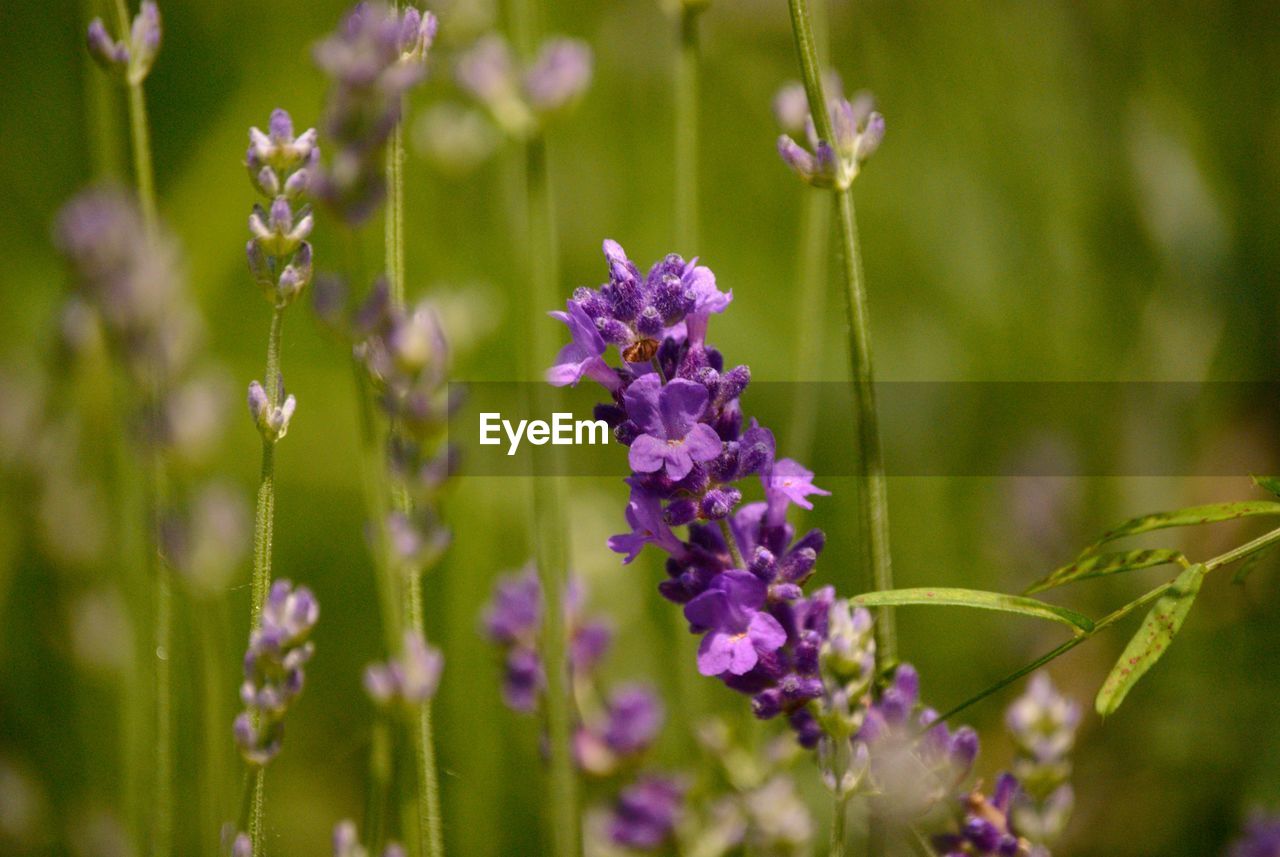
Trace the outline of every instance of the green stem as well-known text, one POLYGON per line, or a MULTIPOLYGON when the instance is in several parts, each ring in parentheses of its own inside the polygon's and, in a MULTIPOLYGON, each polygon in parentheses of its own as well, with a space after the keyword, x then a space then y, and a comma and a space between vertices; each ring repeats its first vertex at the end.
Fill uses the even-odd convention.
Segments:
MULTIPOLYGON (((262 449, 262 462, 256 503, 250 624, 250 634, 258 625, 271 584, 272 572, 275 494, 274 487, 274 463, 275 441, 264 437, 262 449)), ((280 355, 284 306, 275 306, 273 311, 268 337, 264 386, 269 408, 273 411, 280 403, 281 388, 280 355)), ((265 846, 262 840, 263 819, 265 799, 265 768, 260 766, 254 771, 249 833, 252 843, 253 857, 261 857, 265 846)))
MULTIPOLYGON (((577 785, 572 756, 566 629, 562 609, 568 568, 568 533, 561 477, 553 470, 550 474, 532 476, 534 555, 545 599, 545 625, 540 644, 547 677, 547 714, 550 755, 551 827, 557 857, 575 857, 580 853, 577 785)), ((531 281, 528 341, 533 355, 551 354, 550 330, 535 308, 555 305, 558 275, 556 258, 557 250, 545 140, 537 135, 526 144, 526 182, 531 281)), ((555 392, 544 384, 534 383, 534 401, 539 413, 555 410, 555 392)))
POLYGON ((797 273, 799 288, 795 333, 795 362, 793 375, 799 382, 787 443, 799 460, 806 460, 811 452, 816 428, 820 384, 815 374, 825 349, 823 337, 828 277, 827 257, 829 253, 832 203, 829 194, 816 190, 806 189, 801 226, 801 250, 797 273))
MULTIPOLYGON (((848 189, 837 192, 837 217, 841 242, 841 256, 849 331, 849 346, 855 413, 860 487, 858 517, 865 544, 870 573, 864 576, 876 590, 891 589, 893 584, 889 537, 887 487, 883 465, 873 375, 868 313, 865 286, 852 192, 848 189)), ((880 666, 892 664, 896 659, 896 623, 892 608, 881 608, 876 624, 877 658, 880 666)))
POLYGON ((681 5, 679 16, 679 44, 675 74, 675 149, 674 156, 675 178, 675 215, 674 222, 677 248, 690 255, 696 254, 699 245, 698 224, 698 114, 700 83, 700 53, 698 27, 698 19, 702 9, 681 5))
POLYGON ((369 766, 369 789, 365 812, 364 830, 366 850, 370 853, 376 853, 383 840, 385 820, 387 815, 393 771, 393 755, 389 721, 385 713, 379 712, 375 715, 371 739, 369 766))
MULTIPOLYGON (((154 174, 147 112, 143 82, 128 84, 130 123, 135 180, 144 221, 149 230, 154 230, 157 225, 157 209, 154 185, 154 174)), ((122 38, 127 38, 130 31, 130 20, 125 0, 114 0, 118 27, 122 38)))
POLYGON ((829 845, 829 857, 844 857, 846 850, 846 843, 847 809, 848 797, 837 796, 833 798, 832 821, 829 845))
MULTIPOLYGON (((386 264, 390 287, 390 298, 393 306, 403 306, 405 302, 404 219, 404 142, 403 121, 397 123, 391 135, 388 148, 386 168, 388 188, 388 195, 385 228, 386 236, 386 264)), ((406 101, 401 96, 400 112, 403 119, 406 101)))

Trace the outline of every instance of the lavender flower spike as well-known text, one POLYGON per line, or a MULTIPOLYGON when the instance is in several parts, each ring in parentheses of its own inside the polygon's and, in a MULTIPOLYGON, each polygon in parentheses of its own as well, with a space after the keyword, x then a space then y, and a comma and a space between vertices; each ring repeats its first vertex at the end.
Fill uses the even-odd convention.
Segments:
MULTIPOLYGON (((843 190, 848 188, 857 176, 863 163, 878 149, 885 132, 884 116, 874 111, 872 98, 864 93, 856 95, 852 100, 828 93, 828 109, 832 125, 832 140, 819 140, 811 117, 806 117, 804 124, 808 146, 807 150, 793 138, 795 122, 799 114, 795 90, 789 89, 780 94, 774 105, 787 132, 778 138, 779 157, 805 182, 817 187, 832 187, 843 190)), ((833 91, 839 92, 837 82, 833 91)))
POLYGON ((632 469, 641 473, 664 471, 674 482, 683 479, 696 463, 711 461, 721 455, 722 443, 712 426, 699 422, 706 409, 709 397, 706 386, 682 379, 676 379, 664 385, 656 374, 648 374, 634 381, 624 394, 629 415, 642 432, 631 444, 629 460, 632 469))
POLYGON ((420 634, 411 630, 404 633, 402 656, 385 664, 373 664, 366 668, 364 683, 367 691, 377 704, 387 706, 396 703, 412 708, 434 697, 443 667, 443 656, 438 649, 429 646, 420 634))
POLYGON ((162 37, 162 28, 159 10, 153 0, 143 0, 139 12, 133 19, 127 39, 113 40, 101 18, 95 18, 90 22, 87 32, 87 45, 91 55, 104 69, 121 75, 130 86, 140 86, 147 77, 159 51, 162 37))
POLYGON ((684 789, 679 783, 667 778, 650 776, 640 780, 622 792, 615 805, 609 827, 609 835, 614 844, 639 850, 656 850, 665 844, 673 834, 680 812, 684 789))
POLYGON ((1280 857, 1280 816, 1255 813, 1249 821, 1242 836, 1233 844, 1228 857, 1280 857))

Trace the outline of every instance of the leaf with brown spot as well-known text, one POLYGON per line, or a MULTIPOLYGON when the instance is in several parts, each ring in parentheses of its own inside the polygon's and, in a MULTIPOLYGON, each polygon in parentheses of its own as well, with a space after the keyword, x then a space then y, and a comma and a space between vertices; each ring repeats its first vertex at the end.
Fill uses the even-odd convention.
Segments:
POLYGON ((1272 501, 1242 501, 1183 508, 1178 510, 1150 514, 1131 519, 1104 534, 1101 538, 1081 552, 1079 560, 1094 555, 1107 543, 1125 537, 1166 528, 1197 525, 1230 520, 1252 516, 1280 516, 1280 503, 1272 501))
POLYGON ((1131 551, 1090 555, 1056 570, 1027 589, 1026 594, 1033 594, 1072 582, 1134 570, 1174 563, 1187 564, 1186 558, 1180 551, 1171 549, 1140 549, 1131 551))
POLYGON ((1128 643, 1097 695, 1095 707, 1099 715, 1106 716, 1118 709, 1132 688, 1166 651, 1188 615, 1207 570, 1203 564, 1195 564, 1184 570, 1173 582, 1165 594, 1156 601, 1137 632, 1128 643))

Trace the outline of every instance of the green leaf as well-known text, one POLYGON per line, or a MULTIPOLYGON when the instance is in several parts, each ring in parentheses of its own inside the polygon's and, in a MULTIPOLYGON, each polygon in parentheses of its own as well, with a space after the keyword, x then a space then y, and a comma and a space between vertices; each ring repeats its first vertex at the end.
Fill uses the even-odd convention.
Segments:
POLYGON ((1201 563, 1186 568, 1174 581, 1165 594, 1156 601, 1137 632, 1131 639, 1097 695, 1095 706, 1099 715, 1106 716, 1117 710, 1131 689, 1166 651, 1188 615, 1207 570, 1201 563))
POLYGON ((1238 585, 1244 583, 1250 573, 1252 572, 1262 559, 1268 556, 1276 549, 1274 545, 1252 553, 1246 557, 1240 564, 1234 573, 1231 582, 1238 585))
POLYGON ((1081 559, 1096 554, 1101 547, 1110 542, 1128 536, 1167 528, 1196 525, 1236 519, 1251 516, 1280 515, 1280 503, 1272 501, 1245 501, 1239 502, 1213 504, 1151 514, 1131 519, 1109 531, 1079 554, 1081 559))
POLYGON ((1032 594, 1072 582, 1128 571, 1175 563, 1186 564, 1186 558, 1182 552, 1170 549, 1140 549, 1129 551, 1091 555, 1056 570, 1027 589, 1027 594, 1032 594))
POLYGON ((1280 477, 1270 476, 1262 476, 1254 475, 1252 478, 1254 484, 1275 496, 1280 497, 1280 477))
POLYGON ((870 607, 881 606, 923 605, 930 604, 967 607, 991 610, 1022 615, 1063 623, 1081 631, 1089 632, 1093 630, 1093 622, 1087 617, 1068 609, 1027 597, 959 588, 909 588, 866 593, 849 599, 854 605, 870 607))

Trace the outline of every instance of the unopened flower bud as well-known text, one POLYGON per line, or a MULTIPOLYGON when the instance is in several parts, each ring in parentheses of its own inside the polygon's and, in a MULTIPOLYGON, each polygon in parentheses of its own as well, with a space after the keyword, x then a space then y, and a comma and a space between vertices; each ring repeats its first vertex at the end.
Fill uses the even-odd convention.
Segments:
POLYGON ((113 40, 107 31, 103 21, 99 18, 95 18, 90 22, 87 32, 87 46, 92 57, 105 69, 112 72, 122 72, 129 63, 129 48, 122 42, 113 40))
POLYGON ((133 19, 130 36, 127 77, 130 84, 135 86, 141 84, 149 73, 159 51, 162 35, 161 16, 154 0, 143 0, 139 12, 133 19))

